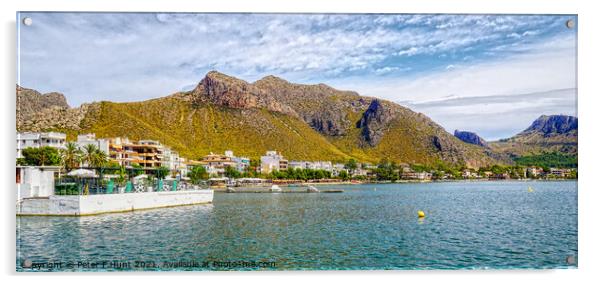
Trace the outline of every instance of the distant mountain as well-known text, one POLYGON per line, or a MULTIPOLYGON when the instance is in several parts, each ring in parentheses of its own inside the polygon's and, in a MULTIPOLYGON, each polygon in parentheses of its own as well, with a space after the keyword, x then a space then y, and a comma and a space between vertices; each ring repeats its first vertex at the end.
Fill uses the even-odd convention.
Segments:
POLYGON ((566 154, 577 155, 578 125, 578 118, 573 116, 563 115, 542 115, 537 119, 526 129, 513 137, 494 142, 488 143, 492 148, 498 151, 507 153, 513 156, 522 156, 547 152, 558 152, 566 154))
POLYGON ((63 108, 69 108, 65 97, 62 93, 53 92, 45 94, 42 94, 35 90, 24 88, 18 85, 16 87, 18 104, 22 111, 30 112, 41 109, 46 108, 54 107, 63 108))
MULTIPOLYGON (((324 84, 310 85, 295 84, 274 76, 268 76, 253 83, 247 82, 212 70, 191 91, 175 93, 166 97, 139 102, 125 103, 103 102, 86 104, 79 108, 64 109, 60 112, 45 113, 45 119, 41 120, 37 114, 35 121, 29 121, 24 117, 19 118, 18 130, 52 130, 65 131, 72 139, 77 133, 94 132, 99 137, 127 136, 132 139, 156 139, 180 152, 184 157, 197 158, 210 152, 220 152, 231 148, 236 154, 257 158, 267 150, 279 150, 289 159, 323 160, 342 161, 352 158, 362 161, 375 163, 384 158, 398 162, 432 164, 441 161, 472 166, 478 166, 501 162, 495 156, 476 145, 464 144, 426 116, 389 101, 361 96, 355 92, 337 90, 324 84)), ((29 93, 20 93, 20 97, 30 97, 29 93)))
POLYGON ((456 130, 454 132, 454 136, 466 143, 472 144, 484 147, 488 147, 488 145, 486 141, 475 133, 473 132, 456 130))
POLYGON ((521 133, 519 135, 525 136, 531 134, 529 133, 534 133, 542 135, 545 137, 550 137, 556 135, 577 136, 578 124, 578 120, 576 117, 564 115, 553 115, 549 116, 543 115, 533 122, 531 126, 521 133))
POLYGON ((57 93, 42 94, 34 90, 20 87, 18 84, 16 88, 17 94, 17 128, 21 127, 20 123, 30 122, 35 119, 36 114, 45 110, 50 109, 62 110, 70 108, 63 94, 57 93))
POLYGON ((57 129, 81 130, 80 124, 84 117, 99 109, 97 104, 85 104, 78 108, 70 108, 63 94, 54 92, 45 94, 42 94, 35 90, 21 87, 17 85, 17 101, 16 111, 17 121, 17 130, 24 131, 37 131, 57 129))

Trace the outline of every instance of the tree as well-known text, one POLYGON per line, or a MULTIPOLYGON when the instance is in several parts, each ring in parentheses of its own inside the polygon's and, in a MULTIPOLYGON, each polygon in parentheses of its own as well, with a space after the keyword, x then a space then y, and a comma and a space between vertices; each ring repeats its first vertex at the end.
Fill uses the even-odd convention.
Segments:
POLYGON ((100 167, 105 166, 108 161, 108 154, 103 151, 99 149, 96 145, 92 144, 86 144, 83 148, 81 161, 85 163, 89 167, 100 167))
POLYGON ((260 168, 261 165, 260 160, 256 159, 250 159, 249 163, 249 167, 247 167, 247 170, 251 172, 258 172, 260 168))
POLYGON ((94 156, 93 166, 96 167, 101 167, 106 166, 106 165, 108 162, 108 155, 103 151, 99 149, 97 149, 94 156))
POLYGON ((187 176, 190 178, 192 183, 197 184, 201 181, 209 178, 207 171, 203 166, 198 165, 193 167, 190 171, 187 176))
POLYGON ((116 180, 119 185, 124 185, 126 180, 126 170, 124 166, 119 166, 118 170, 116 170, 115 169, 114 174, 118 175, 118 177, 116 180))
POLYGON ((233 167, 229 166, 227 166, 225 167, 225 171, 224 173, 226 177, 231 178, 238 178, 242 175, 241 174, 238 170, 233 167))
POLYGON ((136 163, 134 163, 131 165, 133 170, 133 175, 136 176, 140 175, 144 173, 143 167, 140 165, 136 163))
POLYGON ((79 167, 81 160, 82 156, 82 152, 79 148, 77 144, 73 142, 69 142, 65 145, 65 149, 62 149, 60 152, 62 159, 62 163, 64 168, 68 171, 75 168, 79 167))
POLYGON ((387 159, 382 159, 377 166, 376 172, 376 176, 378 180, 387 180, 394 181, 399 179, 399 175, 397 171, 398 169, 397 165, 393 162, 388 161, 387 159))
POLYGON ((164 179, 170 172, 169 168, 165 167, 166 166, 162 166, 156 169, 156 177, 159 179, 164 179))
POLYGON ((356 160, 352 158, 350 159, 344 164, 345 169, 349 170, 349 171, 352 175, 358 167, 358 164, 356 160))
POLYGON ((109 170, 105 172, 116 174, 120 174, 119 173, 122 167, 118 162, 114 161, 108 161, 105 165, 105 167, 109 169, 109 170))
POLYGON ((43 146, 45 147, 35 148, 30 147, 22 150, 23 158, 18 160, 17 162, 22 165, 37 166, 56 166, 61 164, 61 158, 58 149, 48 146, 43 146))
POLYGON ((436 170, 432 172, 432 177, 430 177, 434 180, 437 180, 442 179, 445 175, 446 174, 442 171, 436 170))
POLYGON ((324 173, 322 170, 317 170, 315 173, 316 179, 321 179, 325 178, 325 174, 324 173))
POLYGON ((94 157, 97 147, 93 144, 88 144, 84 146, 82 152, 82 162, 87 166, 91 167, 93 162, 95 158, 94 157))
POLYGON ((340 173, 339 171, 338 177, 342 180, 347 181, 345 180, 349 180, 350 176, 346 171, 341 171, 340 173))
POLYGON ((427 172, 431 171, 431 168, 425 165, 421 164, 413 164, 409 167, 415 172, 427 172))

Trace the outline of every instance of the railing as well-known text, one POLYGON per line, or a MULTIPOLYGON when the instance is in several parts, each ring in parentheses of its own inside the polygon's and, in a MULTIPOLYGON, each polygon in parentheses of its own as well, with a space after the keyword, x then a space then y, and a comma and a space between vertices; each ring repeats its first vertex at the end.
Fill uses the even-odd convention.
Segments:
POLYGON ((152 180, 127 181, 117 182, 111 179, 107 180, 95 178, 74 178, 69 177, 62 178, 55 183, 55 195, 85 195, 108 194, 138 193, 145 192, 165 192, 172 191, 195 190, 200 190, 208 186, 194 185, 184 181, 170 180, 162 180, 158 179, 152 180))

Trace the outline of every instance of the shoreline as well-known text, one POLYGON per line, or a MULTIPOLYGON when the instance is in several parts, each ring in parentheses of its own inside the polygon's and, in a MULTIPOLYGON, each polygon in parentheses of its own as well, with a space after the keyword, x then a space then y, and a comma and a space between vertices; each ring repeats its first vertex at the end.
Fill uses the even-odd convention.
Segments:
MULTIPOLYGON (((348 181, 334 182, 304 182, 286 185, 279 184, 282 188, 302 187, 309 186, 332 185, 367 185, 390 184, 408 184, 431 183, 443 183, 466 182, 543 182, 566 181, 578 181, 578 179, 465 179, 453 180, 449 179, 447 180, 400 180, 392 182, 391 181, 371 182, 352 182, 348 181)), ((219 191, 225 191, 228 186, 222 185, 217 186, 210 186, 209 188, 219 191)), ((242 186, 240 187, 234 186, 231 188, 260 188, 269 186, 268 184, 263 186, 242 186)), ((278 183, 270 183, 274 185, 278 183)))
POLYGON ((392 181, 372 182, 357 182, 355 183, 346 181, 336 182, 305 182, 297 184, 297 185, 350 185, 373 184, 394 184, 417 183, 435 183, 458 182, 493 182, 506 181, 511 182, 518 181, 516 182, 535 181, 540 181, 544 182, 549 181, 578 181, 578 179, 459 179, 455 180, 451 179, 445 180, 401 180, 390 182, 392 181))

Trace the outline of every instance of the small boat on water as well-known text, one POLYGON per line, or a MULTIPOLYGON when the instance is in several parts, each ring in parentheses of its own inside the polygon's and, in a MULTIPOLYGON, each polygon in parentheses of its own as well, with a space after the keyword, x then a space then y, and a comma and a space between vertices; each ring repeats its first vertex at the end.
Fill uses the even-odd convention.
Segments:
POLYGON ((270 192, 277 193, 282 192, 282 189, 277 185, 272 185, 271 189, 270 187, 270 192))
POLYGON ((310 185, 309 187, 308 185, 307 192, 310 193, 316 193, 321 192, 315 187, 310 185))
POLYGON ((227 193, 236 193, 236 190, 232 187, 227 187, 226 190, 227 193))

